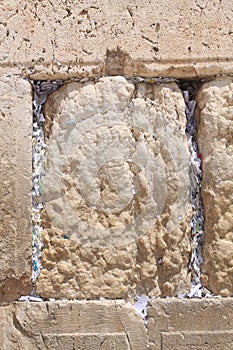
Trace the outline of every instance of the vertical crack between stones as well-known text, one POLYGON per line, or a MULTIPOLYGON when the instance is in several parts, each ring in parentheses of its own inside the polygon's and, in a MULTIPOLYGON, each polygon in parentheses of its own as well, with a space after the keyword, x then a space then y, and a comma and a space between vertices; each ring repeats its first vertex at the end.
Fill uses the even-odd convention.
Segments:
POLYGON ((191 84, 189 85, 185 83, 183 86, 183 95, 186 108, 185 110, 187 119, 186 132, 190 154, 190 166, 189 170, 190 178, 190 200, 192 207, 193 213, 191 221, 191 255, 188 268, 191 273, 191 289, 187 297, 201 297, 209 293, 202 285, 201 278, 201 266, 203 262, 202 249, 204 238, 204 216, 203 203, 201 194, 202 178, 202 154, 199 153, 197 141, 197 127, 195 117, 195 112, 196 102, 194 99, 195 91, 191 84))
POLYGON ((41 219, 41 212, 43 208, 42 195, 42 182, 44 174, 44 155, 46 147, 44 136, 44 114, 43 110, 44 104, 48 95, 62 85, 62 81, 37 81, 29 80, 33 89, 33 122, 32 145, 32 278, 32 284, 33 288, 31 294, 35 295, 36 282, 41 270, 41 254, 43 246, 42 234, 43 230, 41 219))

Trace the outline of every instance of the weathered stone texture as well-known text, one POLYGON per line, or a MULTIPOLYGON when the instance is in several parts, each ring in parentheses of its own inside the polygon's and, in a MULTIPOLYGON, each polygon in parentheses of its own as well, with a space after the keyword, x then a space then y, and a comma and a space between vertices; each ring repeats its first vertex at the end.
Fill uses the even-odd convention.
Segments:
POLYGON ((154 76, 192 77, 232 72, 233 66, 232 41, 232 0, 214 1, 190 0, 188 4, 186 0, 176 1, 141 0, 137 1, 108 1, 104 0, 82 1, 45 0, 36 2, 32 0, 13 1, 2 0, 0 6, 0 38, 1 42, 0 59, 0 65, 18 74, 29 75, 37 79, 58 78, 65 78, 73 76, 92 76, 108 74, 154 76))
POLYGON ((232 299, 228 298, 196 299, 191 300, 170 298, 171 299, 155 299, 149 308, 149 326, 148 330, 149 342, 149 350, 213 350, 224 350, 233 349, 233 334, 232 330, 233 324, 233 317, 232 299))
POLYGON ((125 301, 76 301, 72 302, 58 301, 59 302, 25 303, 16 303, 0 307, 1 313, 0 325, 1 341, 1 350, 35 350, 33 349, 50 350, 74 350, 92 349, 99 350, 147 350, 147 338, 146 329, 142 319, 138 317, 132 309, 126 307, 125 301))
POLYGON ((174 332, 168 333, 162 333, 162 349, 171 350, 228 350, 233 348, 233 331, 225 332, 226 331, 220 332, 207 332, 182 332, 178 333, 174 332))
POLYGON ((199 119, 198 134, 198 142, 204 160, 203 167, 203 176, 202 191, 204 207, 205 219, 204 264, 202 268, 203 275, 202 277, 204 285, 214 293, 225 296, 229 296, 233 295, 233 106, 233 78, 224 78, 222 79, 217 79, 203 85, 198 93, 197 98, 199 119))
POLYGON ((189 240, 190 228, 189 179, 189 153, 185 131, 186 122, 184 101, 181 92, 176 84, 151 84, 141 83, 136 86, 121 77, 102 78, 96 83, 91 82, 83 83, 73 82, 67 84, 48 97, 45 108, 46 117, 47 153, 46 175, 43 184, 43 197, 45 208, 43 215, 44 235, 44 247, 42 255, 43 268, 37 285, 38 291, 44 297, 88 298, 95 297, 104 297, 117 298, 144 292, 156 295, 174 295, 189 288, 190 277, 187 271, 190 248, 189 240))
POLYGON ((31 259, 31 197, 30 193, 31 187, 31 129, 32 125, 31 94, 30 84, 24 80, 10 76, 2 75, 0 81, 1 100, 0 103, 0 131, 1 135, 0 140, 0 195, 1 199, 0 210, 1 223, 0 228, 0 300, 15 300, 23 293, 27 293, 30 291, 31 259))
POLYGON ((191 299, 193 300, 170 298, 162 299, 158 298, 153 300, 149 306, 149 322, 147 330, 143 321, 123 300, 113 301, 65 301, 30 303, 26 302, 17 302, 6 305, 0 305, 1 319, 0 317, 1 350, 32 350, 36 349, 47 350, 93 350, 202 350, 233 350, 233 307, 231 298, 191 299))

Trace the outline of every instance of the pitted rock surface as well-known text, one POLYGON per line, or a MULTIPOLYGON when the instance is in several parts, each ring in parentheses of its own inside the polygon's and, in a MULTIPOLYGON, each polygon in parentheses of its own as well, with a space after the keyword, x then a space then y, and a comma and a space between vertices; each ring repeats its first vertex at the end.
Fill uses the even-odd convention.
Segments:
POLYGON ((17 75, 28 76, 34 79, 67 79, 73 77, 89 77, 111 75, 142 76, 152 77, 161 76, 192 79, 198 77, 232 73, 233 66, 232 43, 232 0, 205 1, 197 0, 189 0, 188 7, 186 1, 166 1, 151 0, 129 1, 121 0, 109 2, 105 0, 91 1, 45 0, 37 1, 31 0, 12 1, 6 0, 1 0, 0 5, 1 14, 0 29, 1 50, 0 61, 0 68, 9 70, 17 75))
POLYGON ((204 264, 202 269, 203 275, 203 282, 213 293, 225 296, 232 296, 233 292, 233 236, 232 232, 233 228, 233 133, 233 78, 221 78, 204 84, 198 93, 197 100, 200 117, 198 131, 198 140, 201 153, 202 152, 204 161, 203 168, 203 179, 202 190, 205 218, 204 264))
POLYGON ((186 287, 190 277, 187 273, 187 264, 189 256, 190 211, 189 198, 189 153, 185 134, 186 116, 182 94, 176 84, 157 84, 142 83, 135 85, 121 77, 101 78, 99 82, 70 82, 51 95, 46 102, 45 109, 46 118, 45 129, 47 141, 46 174, 43 184, 43 197, 45 208, 43 216, 45 231, 44 235, 45 247, 43 251, 43 268, 38 284, 38 289, 43 296, 67 297, 122 297, 132 293, 145 291, 160 295, 174 295, 182 288, 186 287))

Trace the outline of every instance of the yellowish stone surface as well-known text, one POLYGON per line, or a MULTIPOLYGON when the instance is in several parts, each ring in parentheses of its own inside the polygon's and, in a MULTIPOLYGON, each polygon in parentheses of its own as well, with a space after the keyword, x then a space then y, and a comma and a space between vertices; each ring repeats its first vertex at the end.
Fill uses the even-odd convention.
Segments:
POLYGON ((46 173, 43 183, 43 197, 45 208, 43 215, 45 249, 42 254, 43 269, 37 285, 38 291, 44 296, 79 298, 103 297, 116 298, 143 292, 158 295, 176 295, 179 291, 188 289, 190 277, 187 272, 190 247, 189 243, 190 225, 189 184, 189 153, 185 133, 186 117, 182 94, 176 84, 159 84, 140 83, 136 86, 122 77, 101 78, 98 83, 88 82, 84 83, 72 82, 65 85, 50 96, 45 105, 46 122, 45 127, 47 140, 46 173))

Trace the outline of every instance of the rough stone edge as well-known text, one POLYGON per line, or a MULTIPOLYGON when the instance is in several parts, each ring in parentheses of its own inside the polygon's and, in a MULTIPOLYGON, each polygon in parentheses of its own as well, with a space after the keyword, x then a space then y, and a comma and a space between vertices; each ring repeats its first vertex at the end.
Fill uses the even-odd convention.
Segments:
MULTIPOLYGON (((233 74, 233 59, 229 58, 219 57, 207 59, 203 58, 193 57, 189 59, 165 60, 155 61, 133 60, 131 59, 125 60, 124 64, 119 75, 128 76, 157 77, 167 77, 181 79, 198 79, 223 75, 228 75, 233 74)), ((70 78, 79 77, 91 77, 111 75, 111 71, 106 74, 106 57, 93 61, 86 61, 77 63, 68 61, 59 62, 59 66, 55 61, 50 61, 41 63, 38 61, 32 64, 32 62, 10 62, 0 63, 0 70, 7 71, 7 74, 13 74, 36 80, 59 79, 65 80, 70 78)))
POLYGON ((20 295, 29 293, 32 285, 31 282, 31 179, 32 175, 31 160, 32 116, 32 108, 31 97, 31 88, 29 83, 22 78, 12 75, 0 74, 0 80, 4 83, 10 86, 9 92, 11 101, 16 101, 14 108, 9 110, 15 122, 11 129, 16 132, 12 133, 12 139, 8 140, 15 146, 16 155, 15 159, 15 204, 19 205, 11 210, 15 210, 16 232, 17 234, 14 238, 14 243, 8 246, 14 246, 14 251, 9 249, 15 260, 14 265, 10 266, 13 272, 11 276, 6 278, 0 282, 3 296, 1 301, 13 301, 19 298, 20 295), (12 294, 12 289, 16 290, 12 294), (20 199, 23 200, 19 203, 20 199))

